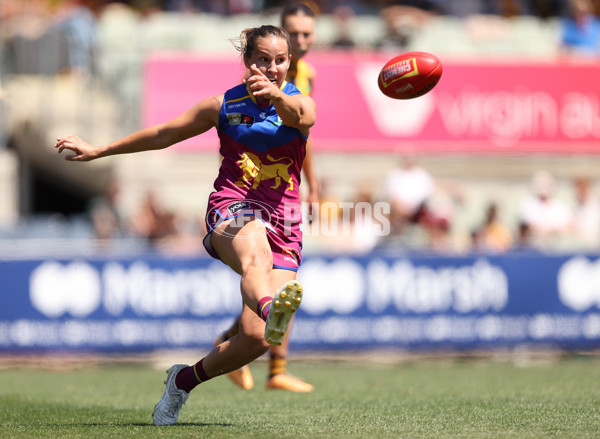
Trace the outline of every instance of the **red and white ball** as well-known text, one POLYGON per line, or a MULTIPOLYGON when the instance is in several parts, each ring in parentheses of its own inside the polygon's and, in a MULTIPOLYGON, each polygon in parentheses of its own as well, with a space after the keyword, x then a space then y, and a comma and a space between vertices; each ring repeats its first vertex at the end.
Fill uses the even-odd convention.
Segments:
POLYGON ((433 89, 439 81, 443 71, 441 61, 435 56, 426 52, 408 52, 395 57, 387 62, 382 68, 378 77, 378 84, 380 89, 386 96, 396 99, 412 99, 424 95, 433 89))

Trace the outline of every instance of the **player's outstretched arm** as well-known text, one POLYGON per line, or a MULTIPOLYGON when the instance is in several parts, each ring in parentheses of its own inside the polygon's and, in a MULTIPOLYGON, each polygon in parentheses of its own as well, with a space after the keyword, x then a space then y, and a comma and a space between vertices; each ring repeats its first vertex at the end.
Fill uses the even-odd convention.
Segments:
POLYGON ((223 95, 205 99, 192 108, 168 122, 143 129, 137 132, 109 144, 96 146, 88 143, 75 136, 59 137, 55 145, 59 153, 65 150, 73 152, 65 156, 65 160, 72 161, 88 161, 111 155, 163 149, 191 137, 198 135, 207 131, 211 128, 217 126, 219 112, 223 99, 223 95))

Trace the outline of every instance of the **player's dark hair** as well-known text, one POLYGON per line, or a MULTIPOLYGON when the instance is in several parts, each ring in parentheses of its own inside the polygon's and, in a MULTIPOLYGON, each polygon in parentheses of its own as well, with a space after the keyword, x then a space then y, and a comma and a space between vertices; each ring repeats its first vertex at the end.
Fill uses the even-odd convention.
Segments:
POLYGON ((286 30, 278 26, 268 25, 264 25, 254 28, 249 28, 242 30, 239 39, 231 40, 238 51, 240 51, 244 60, 249 59, 256 48, 258 38, 259 39, 271 36, 282 38, 286 41, 288 49, 288 55, 291 51, 291 46, 289 34, 286 30))
POLYGON ((286 17, 291 16, 295 16, 299 15, 302 16, 315 17, 315 13, 310 7, 303 3, 293 4, 288 6, 283 9, 281 16, 281 25, 283 26, 285 22, 286 17))

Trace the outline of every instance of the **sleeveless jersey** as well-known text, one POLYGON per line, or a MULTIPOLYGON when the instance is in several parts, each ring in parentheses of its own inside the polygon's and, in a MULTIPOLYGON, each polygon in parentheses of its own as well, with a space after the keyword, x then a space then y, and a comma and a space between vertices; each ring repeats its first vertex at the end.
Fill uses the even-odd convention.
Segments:
MULTIPOLYGON (((283 124, 273 105, 269 105, 263 108, 257 104, 255 99, 246 89, 245 84, 241 84, 225 92, 223 104, 220 111, 217 131, 220 139, 220 153, 223 158, 218 177, 214 183, 215 192, 210 195, 208 207, 230 206, 229 211, 220 214, 236 215, 235 208, 240 210, 262 206, 266 210, 263 214, 268 216, 267 220, 276 230, 279 235, 287 236, 293 241, 301 241, 301 220, 299 187, 301 179, 301 171, 306 149, 307 138, 297 129, 283 124), (239 201, 243 203, 231 205, 231 201, 239 201)), ((301 93, 292 83, 284 82, 281 90, 290 96, 301 93)))
POLYGON ((307 62, 302 59, 300 59, 297 64, 296 70, 292 71, 291 68, 288 72, 286 76, 286 81, 290 82, 295 85, 302 94, 309 96, 311 96, 313 90, 315 73, 313 68, 307 62))

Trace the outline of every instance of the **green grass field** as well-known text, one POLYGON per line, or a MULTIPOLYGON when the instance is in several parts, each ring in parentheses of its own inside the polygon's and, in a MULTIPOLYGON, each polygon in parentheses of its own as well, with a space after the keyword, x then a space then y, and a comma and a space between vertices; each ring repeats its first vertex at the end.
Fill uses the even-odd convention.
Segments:
POLYGON ((505 361, 479 360, 449 360, 405 361, 392 364, 364 364, 344 362, 292 362, 290 372, 314 384, 317 390, 307 395, 264 390, 266 362, 257 362, 251 366, 257 384, 253 390, 244 392, 222 377, 203 384, 193 393, 182 411, 177 425, 170 427, 154 427, 151 423, 151 411, 163 392, 164 371, 137 364, 110 364, 60 372, 13 367, 0 371, 0 438, 349 438, 596 438, 600 436, 600 361, 595 358, 570 357, 559 361, 535 362, 524 366, 505 361))

